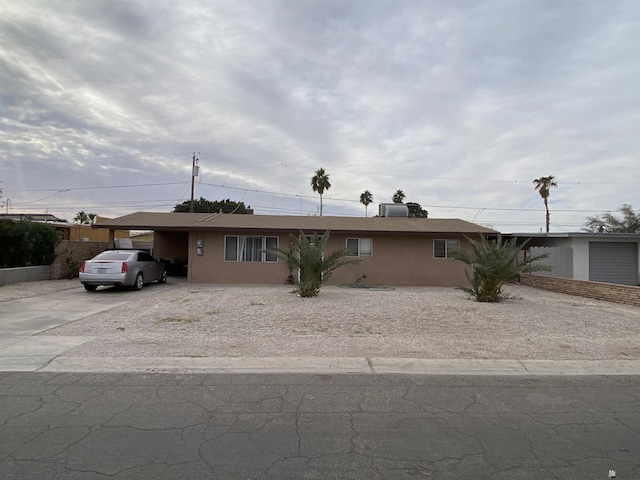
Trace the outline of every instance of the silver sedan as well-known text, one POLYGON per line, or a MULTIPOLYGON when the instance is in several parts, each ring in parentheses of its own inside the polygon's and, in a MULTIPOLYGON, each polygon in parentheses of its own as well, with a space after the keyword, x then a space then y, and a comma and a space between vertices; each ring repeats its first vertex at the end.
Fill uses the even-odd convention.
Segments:
POLYGON ((101 253, 90 260, 84 261, 79 272, 79 279, 87 291, 95 291, 99 285, 124 286, 129 286, 136 290, 140 290, 144 284, 154 281, 165 284, 167 277, 165 265, 144 251, 136 250, 109 250, 101 253))

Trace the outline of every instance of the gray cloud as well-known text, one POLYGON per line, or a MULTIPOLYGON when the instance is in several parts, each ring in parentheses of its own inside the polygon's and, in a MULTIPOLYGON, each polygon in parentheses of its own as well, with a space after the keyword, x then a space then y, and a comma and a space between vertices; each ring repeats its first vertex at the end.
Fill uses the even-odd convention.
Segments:
POLYGON ((0 181, 16 210, 48 209, 69 218, 80 208, 114 216, 137 210, 168 211, 189 193, 191 157, 197 151, 203 171, 195 194, 246 201, 262 213, 313 214, 319 204, 308 183, 315 169, 323 166, 331 175, 333 186, 324 196, 329 214, 363 215, 358 195, 367 188, 377 201, 388 201, 398 187, 437 217, 459 217, 506 230, 538 230, 544 223, 543 205, 531 182, 535 177, 554 174, 560 186, 551 192, 552 228, 577 231, 587 216, 630 203, 640 208, 636 129, 640 114, 640 96, 636 87, 640 73, 640 8, 635 1, 469 1, 280 1, 262 2, 28 1, 3 7, 0 17, 0 181), (81 188, 170 183, 154 187, 77 189, 81 188))

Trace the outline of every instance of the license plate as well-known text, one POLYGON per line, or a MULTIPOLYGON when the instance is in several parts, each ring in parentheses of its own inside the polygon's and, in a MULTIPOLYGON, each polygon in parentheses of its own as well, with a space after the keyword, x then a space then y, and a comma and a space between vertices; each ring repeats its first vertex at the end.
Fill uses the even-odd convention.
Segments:
POLYGON ((98 268, 97 271, 97 273, 106 273, 107 269, 105 268, 98 268))

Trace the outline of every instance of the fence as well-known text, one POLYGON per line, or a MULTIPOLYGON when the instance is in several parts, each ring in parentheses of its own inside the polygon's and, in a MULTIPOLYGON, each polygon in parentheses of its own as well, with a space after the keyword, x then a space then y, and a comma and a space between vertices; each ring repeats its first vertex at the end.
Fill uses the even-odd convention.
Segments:
POLYGON ((51 270, 50 279, 57 279, 72 278, 77 275, 77 270, 81 265, 83 261, 89 259, 108 248, 110 244, 107 242, 85 242, 65 240, 56 246, 54 262, 51 265, 51 270))
POLYGON ((640 287, 597 282, 577 280, 538 275, 524 274, 519 278, 522 284, 560 293, 562 293, 618 303, 626 304, 640 307, 640 287))
POLYGON ((43 266, 36 266, 22 267, 6 268, 0 269, 0 286, 9 285, 17 283, 36 281, 47 280, 50 278, 50 265, 45 265, 43 266))

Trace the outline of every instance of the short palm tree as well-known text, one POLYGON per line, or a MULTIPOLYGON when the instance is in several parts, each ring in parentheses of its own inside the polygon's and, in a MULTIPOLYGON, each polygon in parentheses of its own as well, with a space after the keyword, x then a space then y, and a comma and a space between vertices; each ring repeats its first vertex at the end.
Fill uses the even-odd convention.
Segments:
POLYGON ((370 191, 366 190, 360 195, 360 203, 362 203, 365 207, 365 217, 369 216, 368 215, 368 205, 372 203, 373 199, 373 196, 370 191))
POLYGON ((301 231, 299 236, 290 235, 295 247, 291 249, 285 249, 276 248, 268 250, 286 262, 292 269, 298 270, 298 279, 294 276, 295 292, 302 297, 312 297, 318 295, 322 283, 330 277, 333 271, 344 265, 360 263, 358 259, 347 259, 347 249, 336 250, 325 256, 325 249, 331 232, 327 230, 322 236, 315 234, 308 236, 301 231))
POLYGON ((479 302, 500 302, 504 297, 502 290, 502 285, 523 273, 551 270, 548 265, 537 263, 541 259, 547 258, 548 254, 520 258, 519 253, 529 240, 527 240, 520 245, 516 245, 516 239, 506 240, 499 239, 489 241, 482 235, 479 242, 466 237, 472 247, 472 251, 459 249, 448 253, 449 257, 459 260, 472 267, 473 271, 472 277, 466 270, 465 274, 470 283, 470 287, 459 287, 464 291, 475 298, 479 302))
POLYGON ((558 185, 553 175, 549 175, 551 176, 541 177, 533 180, 535 187, 536 191, 538 191, 543 199, 546 211, 546 232, 548 233, 550 229, 550 215, 548 205, 548 199, 550 192, 550 187, 557 187, 558 185))
POLYGON ((395 203, 403 203, 403 202, 406 197, 406 196, 402 190, 398 189, 394 194, 392 197, 392 201, 395 203))
POLYGON ((331 187, 329 176, 322 167, 321 169, 316 170, 314 175, 311 179, 311 184, 313 191, 319 193, 320 197, 320 215, 322 218, 323 206, 322 199, 323 193, 331 187))

